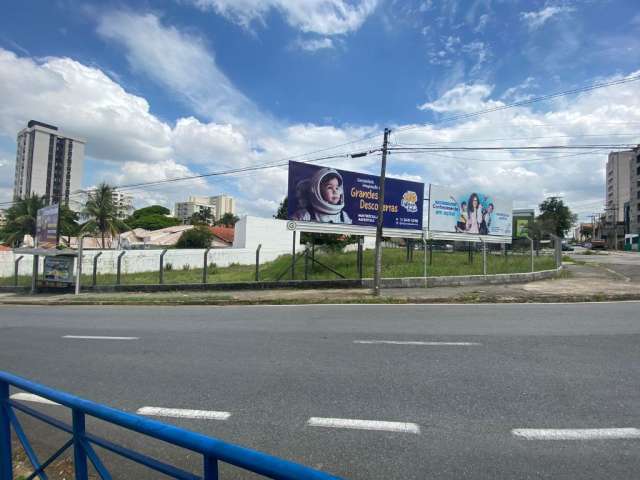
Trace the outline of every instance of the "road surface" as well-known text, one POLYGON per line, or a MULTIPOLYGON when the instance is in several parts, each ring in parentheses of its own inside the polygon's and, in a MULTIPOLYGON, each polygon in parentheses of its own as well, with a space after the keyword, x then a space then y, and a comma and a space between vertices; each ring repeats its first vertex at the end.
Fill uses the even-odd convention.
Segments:
MULTIPOLYGON (((637 479, 640 462, 640 302, 621 303, 537 305, 442 305, 195 307, 0 307, 0 368, 74 394, 131 412, 167 413, 172 416, 155 418, 315 467, 349 479, 454 479, 537 478, 637 479), (174 409, 207 411, 210 418, 175 418, 186 413, 174 409)), ((196 471, 201 462, 179 450, 155 443, 145 444, 139 437, 92 421, 89 429, 196 471)), ((38 423, 26 422, 41 448, 54 449, 58 438, 38 423)), ((158 476, 106 456, 122 478, 154 478, 158 476)), ((256 478, 226 467, 221 478, 256 478)), ((31 404, 53 415, 65 417, 61 407, 31 404)))

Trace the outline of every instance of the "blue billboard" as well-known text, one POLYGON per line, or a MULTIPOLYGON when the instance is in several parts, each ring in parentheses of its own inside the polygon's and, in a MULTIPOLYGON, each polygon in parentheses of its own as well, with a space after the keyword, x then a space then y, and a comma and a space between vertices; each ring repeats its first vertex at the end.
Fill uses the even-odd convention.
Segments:
MULTIPOLYGON (((296 162, 289 162, 288 193, 288 218, 297 221, 354 225, 370 227, 376 227, 378 212, 379 186, 379 176, 296 162)), ((424 184, 416 182, 390 178, 386 178, 383 223, 384 228, 415 230, 422 230, 424 184)))

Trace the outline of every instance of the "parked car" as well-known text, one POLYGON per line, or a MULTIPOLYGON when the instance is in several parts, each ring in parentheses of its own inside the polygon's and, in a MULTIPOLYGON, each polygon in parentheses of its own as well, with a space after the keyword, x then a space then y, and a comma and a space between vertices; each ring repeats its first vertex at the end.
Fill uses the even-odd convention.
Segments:
POLYGON ((574 251, 574 248, 568 244, 564 243, 561 246, 562 251, 574 251))

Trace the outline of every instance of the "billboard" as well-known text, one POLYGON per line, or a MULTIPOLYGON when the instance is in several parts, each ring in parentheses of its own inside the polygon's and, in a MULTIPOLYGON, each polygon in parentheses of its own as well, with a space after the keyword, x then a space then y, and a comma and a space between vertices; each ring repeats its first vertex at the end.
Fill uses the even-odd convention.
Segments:
POLYGON ((523 238, 528 235, 529 230, 530 218, 525 218, 519 217, 514 219, 515 226, 514 233, 514 238, 523 238))
MULTIPOLYGON (((375 227, 378 219, 379 180, 378 176, 295 162, 289 162, 288 203, 288 219, 302 222, 328 223, 375 227)), ((383 213, 383 228, 422 230, 424 184, 415 182, 391 178, 385 178, 385 201, 383 213)))
POLYGON ((429 227, 431 231, 480 235, 512 236, 512 201, 493 197, 493 195, 476 190, 456 189, 432 185, 430 189, 429 214, 429 227))
POLYGON ((74 257, 70 256, 47 256, 44 260, 44 279, 48 281, 67 283, 74 283, 74 278, 73 274, 74 268, 74 257))
POLYGON ((58 241, 59 205, 55 204, 42 208, 37 211, 36 230, 36 246, 39 248, 56 248, 58 241))

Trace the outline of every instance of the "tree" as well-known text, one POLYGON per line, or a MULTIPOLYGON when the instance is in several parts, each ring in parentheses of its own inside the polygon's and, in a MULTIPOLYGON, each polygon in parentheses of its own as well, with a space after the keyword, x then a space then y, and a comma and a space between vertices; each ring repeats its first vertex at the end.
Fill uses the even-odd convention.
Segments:
POLYGON ((70 237, 77 236, 80 232, 81 228, 78 222, 79 214, 71 209, 66 205, 60 205, 59 216, 59 235, 67 237, 67 243, 70 244, 70 237))
POLYGON ((192 225, 210 225, 213 221, 213 215, 210 208, 207 207, 195 213, 190 217, 189 222, 192 225))
POLYGON ((228 212, 224 214, 223 214, 221 218, 217 221, 216 220, 215 225, 221 226, 232 227, 239 221, 239 217, 238 217, 232 213, 228 212))
POLYGON ((165 207, 158 205, 151 206, 136 210, 126 221, 127 226, 131 228, 143 228, 147 230, 156 230, 181 224, 180 220, 174 217, 169 216, 170 211, 165 207))
POLYGON ((281 202, 276 213, 273 217, 277 219, 287 220, 288 218, 288 197, 285 197, 281 202))
POLYGON ((547 233, 552 233, 563 238, 577 220, 577 215, 572 213, 568 206, 564 205, 563 200, 557 197, 550 197, 542 202, 539 207, 541 213, 536 220, 536 228, 547 233))
POLYGON ((23 240, 25 235, 30 235, 35 239, 37 219, 37 211, 45 206, 45 202, 44 197, 34 194, 19 200, 11 207, 7 210, 6 217, 6 225, 4 229, 4 233, 5 241, 10 245, 18 246, 23 240))
POLYGON ((210 247, 211 242, 213 235, 207 227, 199 226, 183 232, 176 244, 176 248, 206 248, 210 247))
POLYGON ((105 237, 107 233, 114 236, 123 231, 128 230, 128 226, 123 222, 117 218, 117 209, 113 201, 113 187, 103 182, 97 186, 95 190, 91 193, 85 205, 84 212, 90 219, 82 226, 82 232, 88 232, 99 233, 101 236, 101 246, 105 249, 105 237))

